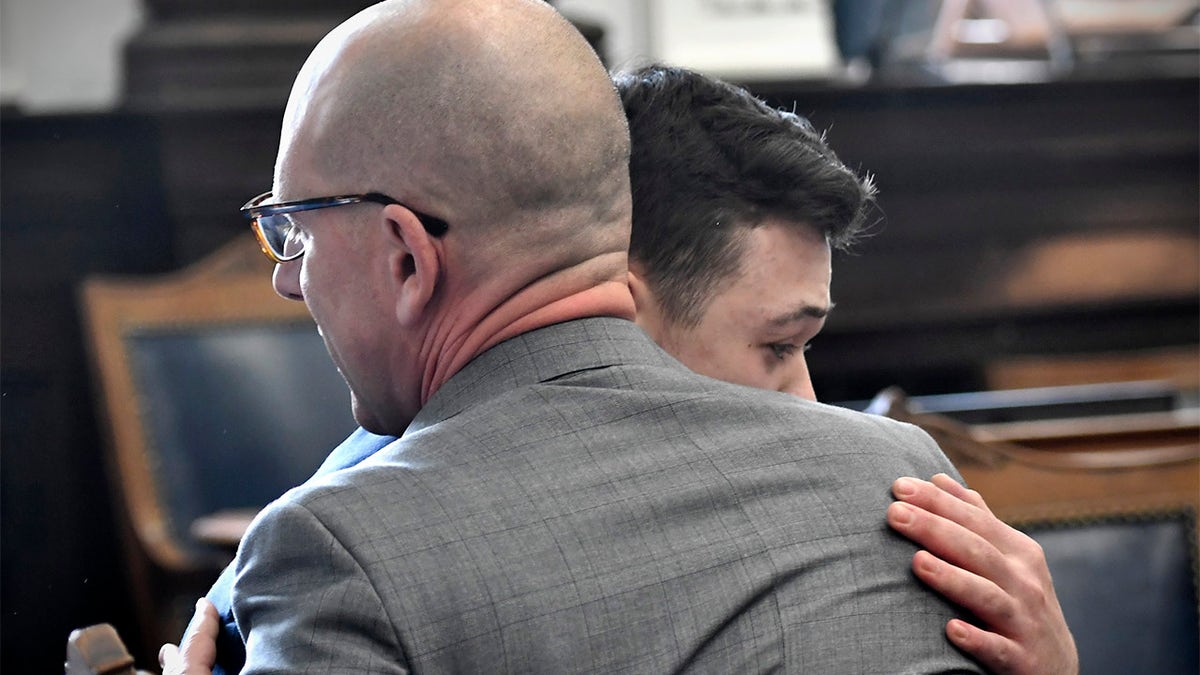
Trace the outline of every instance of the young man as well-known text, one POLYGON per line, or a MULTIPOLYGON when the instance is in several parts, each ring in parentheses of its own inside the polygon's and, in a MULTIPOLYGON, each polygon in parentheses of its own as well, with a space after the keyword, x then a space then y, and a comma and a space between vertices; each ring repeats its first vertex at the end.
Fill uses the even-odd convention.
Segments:
MULTIPOLYGON (((842 164, 805 118, 769 107, 740 88, 678 68, 651 66, 614 77, 630 124, 633 215, 629 279, 637 306, 637 320, 660 345, 695 371, 720 379, 815 400, 806 362, 806 346, 821 329, 830 308, 830 249, 848 246, 861 232, 874 188, 842 164)), ((913 568, 919 577, 944 596, 970 610, 983 626, 955 619, 946 626, 949 639, 996 673, 1077 673, 1078 657, 1038 544, 994 517, 979 496, 943 475, 934 484, 908 479, 897 483, 899 502, 888 509, 889 524, 927 549, 914 557, 913 568)))
MULTIPOLYGON (((635 235, 634 251, 636 271, 630 282, 635 291, 635 297, 638 298, 642 321, 650 331, 664 338, 664 341, 675 340, 682 361, 704 372, 710 365, 719 368, 712 373, 718 376, 731 375, 723 379, 739 380, 738 374, 743 376, 757 371, 753 369, 759 367, 764 375, 782 370, 792 371, 781 366, 773 366, 770 359, 779 360, 782 365, 819 328, 822 313, 828 309, 828 244, 825 241, 825 233, 814 228, 792 228, 790 221, 803 212, 788 210, 780 217, 779 214, 766 214, 761 227, 754 227, 749 223, 728 222, 731 230, 735 227, 745 229, 747 232, 769 232, 775 239, 769 243, 782 245, 808 264, 796 266, 802 271, 799 285, 807 290, 795 312, 786 312, 788 316, 795 315, 795 326, 785 323, 783 327, 789 331, 772 340, 754 344, 753 356, 761 357, 756 360, 746 360, 743 353, 730 361, 722 361, 719 354, 714 359, 713 354, 692 353, 687 348, 695 343, 675 329, 700 330, 694 337, 701 337, 707 322, 711 317, 726 314, 726 308, 735 308, 745 304, 740 302, 727 303, 730 279, 734 279, 733 286, 737 286, 737 279, 744 279, 744 274, 741 274, 740 261, 745 251, 735 251, 732 257, 734 265, 724 269, 714 269, 710 277, 714 280, 704 293, 711 296, 711 302, 706 302, 703 298, 693 303, 694 315, 701 318, 689 324, 687 320, 680 320, 686 314, 677 312, 668 315, 668 312, 651 310, 649 302, 665 307, 671 300, 662 300, 668 296, 662 290, 662 281, 651 281, 651 276, 646 272, 645 259, 648 257, 644 252, 650 247, 643 246, 640 249, 635 235), (789 238, 793 231, 804 232, 811 236, 803 236, 797 241, 791 241, 789 238), (737 363, 750 368, 737 367, 726 371, 719 370, 725 367, 722 363, 737 363), (791 330, 793 327, 799 327, 799 330, 791 330)), ((318 267, 319 262, 315 262, 317 248, 302 238, 312 236, 314 241, 320 230, 311 235, 305 233, 300 223, 297 223, 301 239, 295 245, 304 244, 304 256, 300 260, 305 262, 303 268, 295 261, 282 263, 277 270, 276 283, 281 292, 292 297, 303 297, 310 305, 324 330, 331 353, 347 377, 355 394, 355 412, 361 421, 378 430, 394 430, 402 422, 406 422, 403 416, 389 420, 386 416, 394 414, 394 410, 403 407, 396 404, 406 399, 398 394, 389 394, 389 384, 380 381, 369 367, 357 366, 354 355, 360 352, 367 356, 382 351, 379 340, 363 336, 361 342, 354 342, 354 336, 362 331, 345 327, 347 337, 337 337, 338 334, 331 335, 330 328, 339 326, 333 318, 338 316, 345 316, 345 325, 352 326, 355 323, 351 317, 373 316, 370 304, 355 305, 361 297, 367 298, 379 292, 365 285, 356 285, 360 283, 353 280, 355 270, 337 270, 336 267, 318 267), (339 284, 345 283, 350 290, 331 295, 326 290, 343 288, 339 284), (388 404, 381 406, 371 401, 387 401, 388 404), (321 292, 309 292, 306 288, 314 288, 321 292), (336 297, 336 300, 329 300, 330 297, 336 297), (358 348, 356 344, 366 345, 358 348), (290 276, 298 272, 297 276, 290 276)), ((555 258, 552 252, 548 254, 551 259, 557 259, 560 267, 551 272, 551 277, 557 280, 549 286, 540 283, 541 279, 532 283, 539 288, 533 297, 548 299, 548 304, 541 300, 533 303, 535 310, 524 314, 516 322, 525 321, 526 325, 536 325, 547 319, 561 320, 565 316, 565 318, 581 315, 578 309, 580 306, 586 307, 582 315, 599 310, 603 314, 613 314, 621 311, 621 302, 606 290, 597 293, 596 289, 611 289, 611 281, 595 284, 596 271, 590 271, 585 278, 591 278, 592 285, 577 292, 562 295, 563 280, 571 282, 566 285, 577 284, 580 277, 573 273, 580 263, 575 261, 570 267, 561 267, 565 262, 583 260, 585 266, 595 267, 597 258, 608 259, 611 249, 606 247, 595 248, 597 242, 577 242, 565 247, 576 252, 564 257, 555 258), (579 250, 601 251, 600 255, 589 258, 578 253, 579 250), (594 302, 603 295, 612 300, 606 308, 604 301, 594 302), (564 305, 575 305, 564 310, 564 305), (554 311, 546 312, 547 308, 555 308, 554 311), (530 317, 538 316, 539 318, 530 321, 530 317)), ((345 158, 338 160, 338 147, 327 147, 328 155, 318 154, 323 160, 312 160, 308 147, 320 147, 323 134, 314 134, 312 137, 303 135, 289 139, 289 127, 285 126, 284 143, 282 144, 280 167, 297 165, 295 160, 285 162, 284 146, 289 150, 289 159, 298 155, 309 162, 309 165, 330 165, 336 167, 336 173, 340 178, 345 171, 353 171, 352 166, 338 166, 340 161, 352 161, 345 158)), ((980 505, 970 503, 971 497, 962 492, 957 492, 958 497, 945 493, 927 484, 914 484, 914 492, 909 498, 920 504, 923 502, 934 513, 940 509, 959 514, 967 507, 978 509, 980 505), (960 501, 958 497, 964 497, 967 501, 960 501)), ((789 386, 779 386, 769 381, 747 380, 745 377, 740 378, 740 382, 771 389, 779 389, 799 394, 806 398, 812 398, 811 385, 808 385, 806 372, 803 375, 790 375, 787 379, 789 386)), ((437 364, 443 361, 441 354, 445 350, 428 349, 426 352, 432 359, 432 367, 426 367, 419 381, 422 383, 420 393, 410 395, 412 400, 427 401, 425 390, 428 387, 431 390, 439 388, 436 373, 439 367, 437 364), (430 385, 425 384, 431 380, 434 382, 430 385)), ((530 212, 526 204, 531 195, 538 195, 537 199, 544 199, 544 195, 552 194, 556 190, 543 187, 520 198, 522 205, 518 208, 524 215, 519 225, 524 230, 530 226, 530 214, 538 211, 530 212)), ((324 132, 326 124, 329 128, 337 128, 329 123, 329 118, 337 119, 336 115, 325 115, 331 106, 337 108, 333 97, 324 100, 317 98, 315 106, 322 114, 316 118, 324 132)), ((477 208, 487 210, 487 203, 496 201, 515 200, 512 184, 491 195, 480 197, 477 208)), ((541 227, 534 227, 533 232, 542 232, 545 242, 558 242, 559 247, 564 245, 561 238, 564 233, 561 230, 555 233, 551 223, 532 223, 541 227)), ((347 40, 342 44, 342 55, 349 53, 352 45, 356 54, 366 52, 367 56, 371 56, 370 49, 361 46, 363 43, 371 45, 371 38, 364 39, 362 42, 347 40)), ((848 223, 856 218, 855 214, 867 197, 867 190, 858 196, 856 207, 851 208, 846 218, 831 216, 831 224, 843 219, 848 223)), ((456 223, 461 217, 444 217, 449 207, 446 206, 428 210, 442 216, 449 223, 450 232, 456 228, 456 223)), ((490 310, 491 314, 485 317, 479 326, 491 324, 496 326, 506 325, 505 321, 495 321, 496 305, 490 310)), ((919 512, 911 522, 920 524, 923 519, 927 523, 936 522, 929 513, 919 512)), ((454 188, 441 182, 446 180, 445 176, 436 176, 436 171, 431 171, 436 178, 432 183, 443 187, 447 192, 454 192, 454 188)), ((472 292, 459 297, 456 306, 465 300, 469 307, 473 295, 479 294, 479 287, 473 287, 472 292)), ((441 321, 448 321, 452 326, 441 329, 442 334, 453 335, 455 320, 463 317, 442 318, 441 321)), ((780 252, 775 246, 768 246, 757 253, 767 256, 780 252)), ((267 638, 259 637, 260 640, 286 639, 287 636, 278 633, 267 633, 267 638)), ((519 242, 515 244, 511 255, 529 254, 523 250, 519 242)), ((336 452, 334 458, 331 458, 334 464, 352 464, 343 457, 337 459, 340 456, 336 452)), ((370 22, 349 30, 353 33, 360 31, 369 32, 370 22)), ((305 117, 303 110, 297 112, 289 105, 289 120, 294 116, 305 117)), ((487 345, 495 336, 474 339, 478 345, 487 345)), ((589 206, 590 216, 610 209, 595 209, 595 201, 589 206)), ((369 146, 362 146, 362 154, 351 155, 351 158, 369 156, 369 146)), ((444 344, 471 343, 471 337, 445 342, 444 344)), ((400 268, 414 264, 419 256, 412 254, 412 262, 400 262, 400 268)), ((319 90, 311 81, 305 84, 307 88, 304 92, 305 96, 313 89, 319 90)), ((389 204, 384 209, 403 210, 407 208, 398 204, 389 204)), ((411 349, 408 355, 416 355, 419 363, 422 348, 411 349)), ((627 105, 630 103, 630 86, 623 86, 627 105)), ((453 365, 454 359, 450 359, 451 365, 444 368, 446 371, 456 371, 462 367, 453 365)), ((634 110, 629 110, 637 134, 637 114, 634 110)), ((583 652, 573 655, 580 660, 576 663, 588 663, 583 652)), ((638 179, 638 161, 635 150, 634 170, 635 181, 638 179)), ((951 527, 960 527, 948 521, 939 526, 944 530, 951 527)), ((323 225, 321 227, 353 227, 343 223, 323 225)), ((307 131, 314 124, 296 124, 298 128, 307 131)), ((490 178, 482 172, 476 178, 485 183, 490 178)), ((201 623, 201 630, 207 632, 213 623, 201 623)), ((396 359, 398 366, 410 362, 409 358, 396 359)), ((635 213, 640 211, 638 205, 640 196, 635 196, 635 213)), ((536 161, 547 162, 547 156, 535 157, 536 161)), ((729 346, 740 345, 741 340, 731 340, 729 346)), ((419 194, 419 190, 407 190, 403 194, 419 194)), ((721 352, 732 356, 736 352, 732 349, 721 352)), ((280 246, 287 257, 287 243, 280 246)), ((307 82, 303 74, 297 86, 299 92, 300 82, 307 82)), ((951 598, 956 599, 946 587, 941 590, 948 593, 951 598)), ((253 596, 245 602, 254 607, 253 596)), ((578 239, 578 234, 572 233, 568 239, 578 239)), ((559 212, 554 219, 564 217, 565 213, 559 212)), ((467 333, 478 333, 478 330, 468 328, 467 333)), ((254 639, 254 628, 249 629, 250 637, 254 639)), ((329 87, 332 91, 342 92, 341 88, 329 87)), ((800 353, 798 362, 803 365, 803 355, 800 353)), ((1036 672, 1031 670, 1014 670, 1013 672, 1036 672)), ((580 144, 573 144, 572 148, 579 150, 580 144)), ((669 198, 662 199, 664 203, 672 203, 669 198)), ((436 11, 431 12, 433 16, 442 16, 436 11)), ((313 55, 321 63, 318 55, 321 50, 313 55)), ((296 104, 297 94, 293 96, 293 105, 296 104)), ((495 299, 484 304, 494 305, 495 299)), ((432 339, 436 340, 438 331, 436 330, 432 339)), ((889 663, 886 667, 894 667, 897 664, 889 663)), ((1023 612, 1025 608, 1019 606, 1016 609, 1023 612)), ((471 213, 469 208, 464 208, 465 213, 471 213)), ((410 206, 417 208, 409 198, 410 206)), ((408 435, 410 446, 414 441, 408 435)), ((409 447, 408 456, 412 455, 412 449, 409 447)), ((579 210, 575 206, 567 211, 579 210)), ((381 20, 378 14, 373 21, 381 20)), ((270 218, 279 218, 279 215, 268 216, 270 218)), ((845 664, 845 661, 828 662, 845 664)), ((610 278, 600 274, 600 279, 610 278)), ((362 94, 369 101, 369 94, 362 94)), ((331 81, 343 82, 331 77, 331 81)), ((259 629, 260 637, 265 629, 259 629)), ((498 307, 504 310, 503 302, 498 307)), ((562 44, 554 48, 563 49, 562 44)), ((472 352, 478 353, 476 349, 469 349, 472 352)), ((646 146, 649 153, 652 146, 646 146)), ((855 183, 855 189, 862 189, 855 183)), ((392 17, 409 15, 397 14, 392 17)), ((368 91, 368 87, 358 91, 368 91)), ((245 551, 241 557, 247 558, 245 551)), ((867 559, 862 564, 870 564, 867 559)), ((470 326, 469 322, 460 325, 470 326)), ((502 243, 506 237, 499 238, 502 243)), ((1007 609, 1013 609, 1011 603, 1007 609)), ((711 639, 720 639, 711 635, 711 639)), ((395 63, 388 63, 395 68, 395 63)), ((441 231, 435 226, 434 231, 441 231)), ((812 217, 805 215, 806 220, 812 217)), ((1015 641, 1023 647, 1019 640, 1015 641)), ((757 261, 758 257, 750 258, 757 261)), ((988 528, 995 524, 989 523, 988 528)), ((935 540, 938 536, 931 535, 935 540)), ((955 635, 953 628, 950 633, 955 635)), ((635 188, 640 184, 635 182, 635 188)), ((976 515, 976 520, 982 520, 976 515)), ((665 602, 670 602, 668 597, 665 602)), ((248 616, 253 616, 253 611, 248 616)))

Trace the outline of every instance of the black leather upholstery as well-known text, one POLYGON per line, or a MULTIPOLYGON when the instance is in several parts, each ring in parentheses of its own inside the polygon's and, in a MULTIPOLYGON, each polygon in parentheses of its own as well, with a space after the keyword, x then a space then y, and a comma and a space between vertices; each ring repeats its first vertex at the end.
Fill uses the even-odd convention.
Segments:
POLYGON ((1197 556, 1195 513, 1181 512, 1136 517, 1093 519, 1025 527, 1026 531, 1042 545, 1054 580, 1056 591, 1079 649, 1082 675, 1128 675, 1140 673, 1194 675, 1200 671, 1200 624, 1197 594, 1197 556))
POLYGON ((260 507, 309 477, 329 451, 354 429, 347 387, 333 365, 312 322, 298 323, 260 323, 194 330, 142 331, 126 336, 137 389, 142 395, 143 420, 160 494, 177 539, 189 544, 188 526, 195 518, 224 509, 260 507))

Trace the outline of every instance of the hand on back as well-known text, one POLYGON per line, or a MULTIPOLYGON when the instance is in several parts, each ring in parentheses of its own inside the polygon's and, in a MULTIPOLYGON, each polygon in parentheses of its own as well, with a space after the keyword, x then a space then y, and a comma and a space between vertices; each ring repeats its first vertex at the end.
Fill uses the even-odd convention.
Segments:
POLYGON ((902 477, 892 485, 897 501, 888 508, 888 525, 924 548, 913 557, 913 572, 932 589, 977 616, 980 627, 958 619, 948 622, 946 632, 951 642, 996 674, 1006 675, 1075 675, 1079 669, 1077 650, 1059 605, 1042 549, 1036 541, 998 519, 977 492, 965 488, 945 474, 938 474, 929 481, 902 477))

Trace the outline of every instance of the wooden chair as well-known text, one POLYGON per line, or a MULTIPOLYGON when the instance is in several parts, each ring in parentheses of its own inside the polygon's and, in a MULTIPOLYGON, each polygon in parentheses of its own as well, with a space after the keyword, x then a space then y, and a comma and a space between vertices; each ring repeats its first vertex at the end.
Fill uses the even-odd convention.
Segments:
POLYGON ((110 624, 104 623, 73 630, 68 639, 65 667, 65 675, 145 675, 147 671, 137 670, 134 665, 134 660, 116 630, 110 624))
POLYGON ((271 266, 248 236, 242 236, 215 254, 185 270, 159 278, 91 278, 84 283, 81 296, 101 421, 107 425, 110 483, 126 529, 126 552, 142 639, 148 650, 180 637, 196 598, 203 594, 232 555, 232 550, 204 542, 193 533, 193 522, 226 510, 255 510, 309 477, 327 453, 354 428, 347 388, 332 363, 304 305, 277 297, 270 283, 271 266))
POLYGON ((871 410, 915 424, 933 435, 971 486, 982 494, 998 517, 1030 534, 1043 547, 1063 609, 1079 648, 1082 672, 1092 674, 1141 672, 1193 674, 1200 670, 1200 612, 1197 541, 1200 506, 1200 410, 1191 409, 968 425, 942 414, 922 411, 918 402, 893 389, 878 396, 871 410))

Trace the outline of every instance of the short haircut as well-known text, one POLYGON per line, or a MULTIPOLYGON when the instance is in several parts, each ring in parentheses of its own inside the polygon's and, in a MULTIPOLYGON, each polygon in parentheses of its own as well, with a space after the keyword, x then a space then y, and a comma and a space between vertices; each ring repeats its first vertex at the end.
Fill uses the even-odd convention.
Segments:
POLYGON ((869 176, 860 177, 840 161, 805 117, 772 108, 742 88, 681 68, 652 65, 613 76, 629 121, 632 144, 630 166, 633 201, 633 225, 630 256, 657 297, 667 321, 686 327, 697 325, 720 283, 741 272, 745 233, 770 217, 818 229, 835 249, 844 249, 862 233, 875 190, 869 176))

